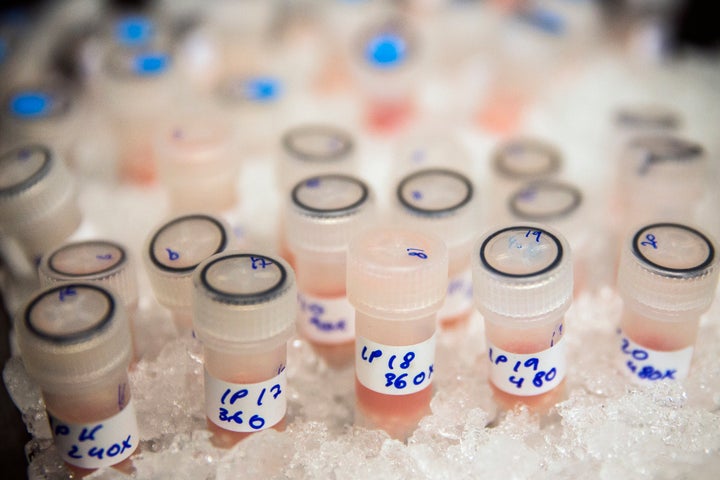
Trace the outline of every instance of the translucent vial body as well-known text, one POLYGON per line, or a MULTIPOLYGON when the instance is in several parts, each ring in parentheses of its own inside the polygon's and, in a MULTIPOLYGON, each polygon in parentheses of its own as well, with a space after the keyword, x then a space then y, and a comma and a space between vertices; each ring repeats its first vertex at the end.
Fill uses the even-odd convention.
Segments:
POLYGON ((55 443, 62 458, 78 474, 82 475, 93 469, 114 465, 124 470, 131 469, 128 459, 138 446, 139 435, 127 377, 127 370, 131 356, 130 334, 123 307, 109 291, 95 284, 83 283, 68 283, 49 287, 36 293, 21 311, 15 323, 21 353, 28 373, 42 390, 55 443))
POLYGON ((396 203, 394 213, 396 220, 406 227, 429 233, 435 233, 443 240, 448 249, 449 261, 449 279, 445 301, 438 314, 440 324, 447 327, 453 326, 466 321, 473 309, 470 256, 473 240, 477 237, 479 223, 477 207, 477 199, 473 183, 464 175, 452 170, 436 168, 419 170, 402 179, 396 189, 396 203))
POLYGON ((228 250, 232 238, 225 223, 217 217, 203 214, 191 214, 177 217, 160 226, 151 233, 145 246, 143 256, 146 268, 155 296, 159 303, 171 310, 176 326, 181 334, 189 334, 192 326, 192 274, 196 267, 204 260, 213 255, 228 250))
POLYGON ((328 174, 309 178, 298 183, 291 193, 286 212, 286 231, 296 270, 299 294, 298 326, 301 333, 331 365, 343 365, 352 361, 354 349, 355 327, 355 311, 346 296, 346 260, 348 243, 355 235, 373 221, 374 201, 365 183, 353 177, 341 175, 328 174))
POLYGON ((36 263, 44 253, 70 236, 79 226, 81 219, 80 211, 77 205, 73 178, 61 160, 49 149, 40 145, 29 145, 14 149, 0 155, 0 234, 2 232, 3 254, 13 270, 23 275, 34 274, 36 263))
POLYGON ((161 129, 155 142, 155 155, 158 165, 159 177, 168 191, 171 207, 175 212, 204 211, 218 212, 231 208, 236 202, 236 193, 239 164, 239 157, 234 149, 233 135, 229 127, 207 112, 205 115, 199 114, 200 118, 175 120, 168 128, 161 129))
POLYGON ((429 412, 429 403, 432 396, 437 312, 442 305, 447 287, 448 263, 447 249, 440 238, 411 230, 388 228, 366 230, 351 241, 348 249, 347 288, 348 298, 356 310, 356 328, 355 359, 357 408, 356 423, 386 430, 391 436, 401 439, 407 438, 422 417, 429 412))
POLYGON ((228 447, 250 434, 268 428, 283 428, 287 401, 285 366, 287 350, 286 345, 294 330, 297 295, 293 270, 284 261, 262 255, 229 251, 210 257, 198 267, 193 276, 194 330, 203 345, 205 364, 205 401, 208 424, 218 445, 228 447))
POLYGON ((620 353, 617 357, 622 371, 631 377, 636 383, 645 384, 664 379, 682 380, 687 376, 698 330, 700 315, 708 309, 714 297, 718 280, 718 255, 716 246, 710 238, 696 229, 684 225, 671 223, 659 223, 643 227, 630 237, 622 252, 618 277, 618 289, 625 303, 620 326, 620 353))
POLYGON ((447 134, 439 133, 433 128, 421 128, 404 138, 399 144, 395 161, 393 167, 395 171, 394 175, 401 178, 418 170, 433 168, 443 168, 457 171, 469 175, 472 169, 471 162, 468 153, 454 136, 447 134))
POLYGON ((510 226, 482 236, 473 251, 473 279, 476 305, 484 317, 490 367, 490 381, 497 402, 506 409, 522 403, 543 413, 559 400, 566 371, 564 332, 564 314, 569 307, 572 296, 572 265, 568 244, 562 236, 546 227, 535 224, 510 226))

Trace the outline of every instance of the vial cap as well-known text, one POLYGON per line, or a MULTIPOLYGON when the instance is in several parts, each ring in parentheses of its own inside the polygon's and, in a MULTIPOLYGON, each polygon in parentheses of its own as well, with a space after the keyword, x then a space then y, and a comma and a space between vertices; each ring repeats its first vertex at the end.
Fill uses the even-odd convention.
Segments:
POLYGON ((367 185, 356 177, 334 174, 328 174, 309 178, 301 181, 291 191, 287 218, 287 238, 291 249, 296 250, 333 253, 346 251, 349 241, 356 233, 370 222, 374 204, 367 185))
POLYGON ((708 309, 714 297, 718 279, 718 257, 716 245, 707 235, 689 226, 673 223, 657 223, 640 228, 631 238, 622 252, 618 275, 618 289, 625 300, 637 307, 646 309, 658 315, 670 318, 693 313, 700 314, 708 309))
POLYGON ((679 128, 681 124, 680 117, 678 113, 666 107, 658 105, 640 105, 638 106, 630 106, 619 109, 615 116, 615 121, 616 125, 623 129, 642 130, 675 130, 679 128))
POLYGON ((115 242, 104 240, 89 240, 91 241, 75 242, 62 245, 44 255, 39 266, 39 274, 41 286, 50 286, 57 283, 78 281, 98 283, 106 287, 117 295, 126 308, 135 305, 138 300, 138 289, 135 269, 129 257, 127 249, 115 242))
POLYGON ((349 244, 347 264, 347 295, 350 302, 356 309, 366 314, 381 318, 397 320, 408 320, 436 313, 442 304, 447 288, 449 263, 447 248, 441 239, 433 235, 413 230, 398 228, 375 228, 359 233, 349 244))
POLYGON ((39 145, 29 145, 13 149, 0 156, 0 227, 11 230, 23 224, 27 224, 52 215, 60 217, 71 211, 78 212, 75 204, 74 179, 64 164, 46 147, 39 145))
POLYGON ((561 156, 558 150, 548 143, 533 138, 518 138, 507 142, 500 146, 494 155, 494 167, 497 172, 504 177, 515 180, 530 180, 555 174, 560 170, 562 162, 561 156))
POLYGON ((196 267, 207 258, 228 248, 231 237, 228 228, 224 222, 213 216, 202 214, 191 214, 177 217, 158 227, 149 237, 144 252, 146 267, 155 296, 159 302, 169 308, 187 308, 191 307, 192 291, 192 274, 196 267))
POLYGON ((483 315, 498 315, 520 322, 534 320, 564 313, 570 305, 573 288, 572 264, 568 243, 560 234, 546 227, 533 224, 506 227, 496 231, 487 233, 481 237, 473 251, 473 278, 475 303, 483 315))
POLYGON ((403 178, 399 183, 396 190, 396 197, 399 207, 397 213, 400 221, 407 227, 422 231, 437 232, 451 251, 449 255, 453 256, 453 249, 470 241, 476 235, 473 226, 477 223, 476 212, 474 208, 474 188, 472 182, 464 175, 453 170, 433 168, 417 171, 403 178))
MULTIPOLYGON (((704 161, 704 148, 698 143, 671 135, 663 134, 650 134, 636 137, 627 144, 625 155, 626 168, 631 168, 633 174, 638 177, 647 178, 663 176, 670 176, 674 181, 678 173, 688 174, 692 173, 701 174, 705 168, 704 161)), ((686 178, 682 178, 683 183, 688 183, 686 178)))
POLYGON ((509 209, 515 218, 537 222, 544 222, 566 218, 578 210, 582 202, 582 194, 579 189, 572 185, 561 182, 544 180, 529 183, 515 192, 509 199, 509 209))
POLYGON ((271 340, 287 341, 294 332, 295 316, 297 305, 297 291, 293 269, 283 260, 259 254, 228 251, 209 257, 198 267, 193 276, 193 323, 195 334, 206 346, 219 350, 231 350, 249 344, 271 340))
POLYGON ((28 373, 42 388, 55 391, 66 388, 72 391, 77 385, 92 382, 108 376, 118 369, 127 369, 131 358, 131 339, 125 311, 111 292, 96 284, 77 282, 49 286, 37 292, 20 311, 16 324, 20 349, 28 373))
POLYGON ((152 20, 144 16, 134 15, 122 18, 117 21, 115 27, 115 38, 118 43, 125 46, 136 46, 146 44, 153 36, 155 32, 155 26, 152 20))

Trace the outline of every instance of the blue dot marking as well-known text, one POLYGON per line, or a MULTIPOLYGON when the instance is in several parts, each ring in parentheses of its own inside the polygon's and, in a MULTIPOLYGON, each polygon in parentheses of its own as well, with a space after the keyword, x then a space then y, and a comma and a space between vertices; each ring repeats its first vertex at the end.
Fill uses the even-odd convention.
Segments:
POLYGON ((151 20, 142 16, 126 17, 118 21, 116 25, 115 32, 116 39, 119 44, 127 46, 135 46, 147 43, 154 34, 154 26, 151 20))
POLYGON ((49 94, 42 92, 21 92, 12 97, 10 101, 10 109, 12 113, 19 117, 26 118, 40 118, 49 114, 52 107, 52 98, 49 94))
POLYGON ((139 54, 134 57, 133 71, 137 74, 143 76, 151 76, 158 75, 166 71, 169 63, 169 58, 167 54, 161 53, 146 53, 144 54, 139 54))
POLYGON ((385 68, 397 66, 405 60, 407 51, 407 45, 405 39, 398 35, 394 34, 382 34, 371 39, 366 48, 366 59, 376 66, 385 68))
POLYGON ((555 35, 562 35, 565 31, 566 26, 564 18, 560 15, 550 10, 537 8, 526 11, 520 16, 526 23, 547 33, 555 35))
POLYGON ((261 102, 270 102, 275 100, 281 95, 281 83, 277 78, 271 77, 257 77, 245 81, 243 86, 244 94, 250 100, 261 102))

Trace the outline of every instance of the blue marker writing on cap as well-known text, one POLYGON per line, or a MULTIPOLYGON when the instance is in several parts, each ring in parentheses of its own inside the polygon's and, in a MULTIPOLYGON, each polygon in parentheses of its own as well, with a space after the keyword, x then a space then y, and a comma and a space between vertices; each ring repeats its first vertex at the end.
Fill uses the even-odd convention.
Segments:
POLYGON ((133 57, 133 72, 141 76, 152 76, 161 74, 167 70, 170 60, 168 55, 164 53, 142 53, 133 57))
POLYGON ((40 118, 46 116, 51 112, 53 104, 52 98, 47 92, 33 91, 26 91, 15 94, 10 100, 9 105, 11 113, 22 118, 40 118))
POLYGON ((131 16, 123 18, 116 23, 115 30, 115 38, 119 44, 127 46, 138 46, 146 43, 153 37, 155 29, 153 22, 148 18, 141 16, 131 16))
POLYGON ((367 61, 378 67, 385 68, 391 68, 400 64, 406 59, 407 47, 407 41, 399 35, 387 33, 376 36, 369 41, 365 53, 367 61))

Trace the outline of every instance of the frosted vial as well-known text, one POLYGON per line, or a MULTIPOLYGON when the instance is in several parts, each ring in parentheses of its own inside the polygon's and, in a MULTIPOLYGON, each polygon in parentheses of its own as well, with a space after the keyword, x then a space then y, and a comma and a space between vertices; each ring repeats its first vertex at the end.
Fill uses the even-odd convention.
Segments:
POLYGON ((144 247, 143 258, 153 291, 158 302, 169 309, 172 313, 176 326, 181 334, 189 334, 192 326, 192 275, 196 267, 203 261, 213 255, 227 250, 231 244, 232 238, 228 227, 223 221, 214 216, 203 214, 189 214, 173 218, 157 228, 150 234, 144 247))
POLYGON ((435 128, 421 128, 402 139, 396 151, 397 156, 393 165, 396 177, 401 178, 418 170, 433 168, 443 168, 457 171, 466 175, 470 175, 472 168, 470 157, 467 152, 456 138, 451 135, 437 132, 435 128))
POLYGON ((354 349, 355 327, 355 312, 346 295, 346 268, 348 244, 355 235, 374 221, 375 203, 368 186, 362 181, 354 177, 335 174, 325 174, 300 181, 290 194, 285 217, 288 242, 293 256, 299 293, 298 329, 301 333, 330 364, 341 365, 352 361, 354 349))
POLYGON ((545 411, 559 399, 566 372, 566 356, 564 315, 570 305, 573 291, 573 271, 569 247, 566 240, 554 230, 537 224, 520 224, 484 234, 478 241, 473 252, 473 280, 476 305, 484 318, 490 370, 490 382, 496 401, 505 408, 512 408, 515 404, 523 403, 538 411, 545 411))
POLYGON ((76 474, 86 474, 89 470, 115 465, 119 468, 132 469, 128 459, 138 446, 140 440, 127 374, 132 352, 130 334, 124 308, 114 295, 100 285, 80 282, 73 282, 48 287, 36 293, 22 309, 15 322, 20 350, 28 374, 40 387, 45 403, 55 444, 59 454, 76 474))
POLYGON ((659 380, 684 380, 688 375, 701 315, 708 309, 714 298, 718 281, 718 255, 715 241, 700 231, 687 225, 672 223, 657 223, 642 227, 629 237, 622 251, 616 286, 625 303, 620 324, 620 351, 617 356, 621 370, 632 378, 636 383, 649 384, 659 380))
POLYGON ((208 114, 194 119, 181 119, 160 130, 154 145, 154 155, 157 161, 159 177, 168 192, 171 207, 175 212, 205 211, 220 212, 233 207, 236 202, 239 165, 239 158, 236 151, 232 132, 228 125, 217 118, 208 114))
POLYGON ((47 147, 40 145, 26 145, 6 152, 0 156, 0 232, 3 238, 3 255, 13 270, 22 275, 35 275, 37 263, 42 255, 51 248, 67 239, 80 225, 81 215, 76 199, 74 179, 61 159, 47 147))
POLYGON ((443 303, 448 283, 448 251, 442 240, 436 236, 401 228, 380 228, 364 231, 351 241, 348 249, 347 272, 347 295, 356 312, 355 372, 356 378, 357 424, 384 429, 393 437, 403 439, 409 435, 422 417, 428 413, 432 392, 437 322, 437 314, 443 303))
POLYGON ((456 326, 465 322, 473 311, 471 264, 470 260, 473 243, 478 234, 479 219, 476 191, 470 179, 461 173, 452 170, 439 168, 432 168, 419 170, 403 178, 399 183, 396 190, 394 217, 400 225, 424 232, 437 234, 447 246, 449 259, 449 279, 445 301, 437 316, 442 327, 456 326))
POLYGON ((215 443, 221 446, 230 446, 251 433, 272 427, 283 428, 288 394, 286 374, 287 342, 294 332, 297 303, 297 290, 292 268, 283 260, 258 254, 229 251, 211 257, 198 266, 193 276, 193 324, 196 335, 203 345, 205 368, 205 403, 208 426, 214 434, 215 443))

